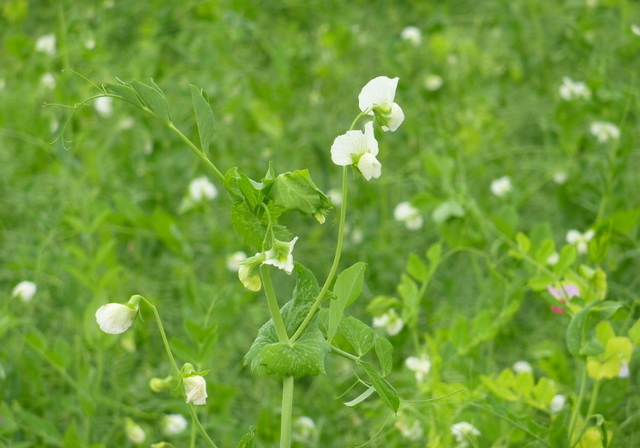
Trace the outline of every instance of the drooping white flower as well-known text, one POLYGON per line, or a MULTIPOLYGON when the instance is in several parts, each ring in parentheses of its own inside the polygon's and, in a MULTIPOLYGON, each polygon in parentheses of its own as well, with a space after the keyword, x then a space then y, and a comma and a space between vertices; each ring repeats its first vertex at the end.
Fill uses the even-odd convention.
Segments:
POLYGON ((182 432, 187 428, 188 424, 187 420, 183 415, 179 414, 166 414, 163 418, 161 424, 162 433, 165 435, 174 435, 178 434, 182 432))
POLYGON ((405 201, 397 204, 394 210, 394 219, 401 222, 404 222, 407 229, 412 230, 416 230, 420 229, 423 225, 424 221, 422 216, 417 208, 413 207, 409 202, 405 201))
POLYGON ((620 131, 618 127, 614 124, 609 122, 595 122, 591 124, 590 129, 591 134, 595 136, 599 143, 605 143, 611 140, 616 140, 620 138, 620 131))
POLYGON ((395 94, 399 78, 395 78, 391 79, 385 76, 380 76, 368 82, 363 88, 359 95, 359 107, 362 112, 368 111, 368 115, 375 115, 381 126, 384 131, 395 131, 404 120, 404 113, 398 104, 394 102, 395 94))
POLYGON ((233 272, 238 272, 240 267, 240 262, 246 260, 247 256, 245 252, 238 251, 230 254, 226 257, 226 265, 227 269, 233 272))
POLYGON ((576 230, 569 230, 566 236, 566 239, 569 244, 576 245, 577 250, 579 254, 586 254, 588 251, 588 244, 591 239, 595 236, 595 231, 591 229, 583 233, 576 230))
POLYGON ((22 281, 13 288, 11 296, 16 297, 23 301, 23 302, 27 302, 31 301, 35 294, 37 290, 37 286, 34 282, 28 281, 22 281))
POLYGON ((47 72, 48 73, 44 73, 40 79, 40 85, 43 89, 48 90, 52 90, 55 88, 56 84, 56 80, 55 76, 51 73, 47 72))
POLYGON ((492 193, 496 196, 500 198, 504 198, 509 195, 512 190, 512 186, 510 178, 508 176, 504 176, 499 178, 492 181, 490 188, 492 193))
POLYGON ((212 200, 216 198, 218 194, 216 187, 212 184, 206 176, 201 176, 191 181, 188 189, 189 191, 189 195, 193 201, 200 202, 204 200, 212 200))
POLYGON ((456 439, 457 445, 458 448, 465 448, 469 447, 469 441, 474 437, 480 436, 481 432, 474 426, 470 423, 466 422, 459 422, 451 426, 451 431, 456 439))
POLYGON ((578 99, 584 99, 588 100, 591 96, 591 91, 584 82, 575 82, 568 77, 563 77, 563 82, 559 89, 559 93, 562 99, 566 101, 572 101, 578 99))
POLYGON ((261 279, 259 274, 258 276, 256 269, 249 265, 240 265, 238 272, 239 278, 244 287, 251 291, 256 292, 261 289, 261 279))
POLYGON ((300 416, 293 422, 292 435, 293 439, 296 441, 308 444, 310 442, 316 437, 317 433, 316 426, 314 422, 310 417, 306 416, 300 416))
POLYGON ((557 184, 561 185, 565 183, 567 181, 568 177, 567 173, 563 171, 559 171, 561 172, 556 172, 553 176, 553 181, 557 184))
POLYGON ((183 382, 186 399, 186 403, 192 403, 195 405, 202 405, 206 404, 207 393, 206 386, 206 382, 204 378, 200 375, 194 375, 183 378, 183 382))
POLYGON ((409 26, 404 28, 401 32, 400 36, 402 40, 411 42, 416 47, 420 45, 422 41, 422 37, 420 29, 414 26, 409 26))
POLYGON ((415 378, 418 383, 422 383, 425 377, 429 374, 431 367, 431 362, 428 357, 423 355, 419 358, 414 356, 409 357, 405 360, 405 364, 407 368, 415 373, 415 378))
POLYGON ((419 440, 423 436, 424 432, 421 422, 418 420, 414 420, 410 426, 409 422, 405 419, 399 419, 394 425, 401 433, 403 437, 409 440, 414 441, 419 440))
POLYGON ((549 405, 549 408, 552 412, 557 413, 561 411, 563 409, 566 402, 566 398, 564 395, 558 394, 552 398, 552 399, 549 405))
POLYGON ((433 74, 428 74, 424 79, 424 87, 429 91, 435 91, 439 90, 442 86, 444 82, 442 78, 440 76, 433 74))
POLYGON ((533 369, 530 363, 526 361, 522 360, 515 362, 512 367, 513 371, 516 373, 533 373, 533 369))
POLYGON ((367 180, 380 177, 381 173, 381 165, 375 156, 379 153, 378 144, 374 136, 373 124, 369 121, 365 126, 365 132, 357 130, 349 131, 344 134, 337 137, 331 147, 331 153, 332 161, 337 165, 342 166, 355 165, 365 178, 367 180))
POLYGON ((113 109, 112 105, 113 103, 113 97, 100 97, 95 100, 94 105, 95 110, 103 117, 108 117, 112 115, 113 109))
POLYGON ((56 52, 56 36, 53 34, 48 34, 42 36, 38 38, 36 42, 35 49, 37 52, 41 52, 46 54, 50 56, 55 56, 56 52))
POLYGON ((555 252, 547 258, 546 263, 549 265, 553 266, 557 264, 559 260, 559 256, 558 252, 555 252))
POLYGON ((284 242, 274 239, 274 243, 272 248, 266 252, 266 259, 262 264, 272 265, 283 270, 290 275, 294 269, 292 252, 295 244, 299 237, 295 237, 291 242, 284 242))
POLYGON ((125 422, 125 432, 130 441, 136 444, 141 444, 146 440, 146 435, 143 429, 131 419, 127 418, 125 422))
POLYGON ((109 303, 100 307, 95 314, 96 320, 101 330, 109 334, 119 334, 124 332, 130 328, 138 312, 140 296, 133 296, 127 304, 113 303, 109 303))
POLYGON ((373 318, 373 327, 384 327, 386 331, 390 336, 394 336, 398 334, 402 329, 404 327, 404 323, 400 316, 396 313, 395 309, 391 309, 381 316, 373 318))

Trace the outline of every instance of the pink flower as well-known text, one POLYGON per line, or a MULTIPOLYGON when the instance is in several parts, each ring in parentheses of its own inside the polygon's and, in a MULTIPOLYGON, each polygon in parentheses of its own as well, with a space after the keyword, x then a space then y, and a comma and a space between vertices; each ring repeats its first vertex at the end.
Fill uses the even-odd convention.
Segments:
MULTIPOLYGON (((573 297, 580 296, 580 292, 578 287, 573 284, 566 284, 559 287, 561 288, 556 288, 551 285, 548 286, 547 290, 551 295, 565 305, 567 302, 566 298, 570 299, 573 297)), ((565 309, 559 306, 550 306, 553 313, 560 314, 565 314, 565 309)))

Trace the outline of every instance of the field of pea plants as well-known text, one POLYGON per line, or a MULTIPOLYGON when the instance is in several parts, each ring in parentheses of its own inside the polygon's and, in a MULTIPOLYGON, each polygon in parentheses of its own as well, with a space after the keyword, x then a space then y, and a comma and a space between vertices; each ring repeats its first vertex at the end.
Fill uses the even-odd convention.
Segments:
POLYGON ((640 147, 640 3, 632 0, 253 1, 245 0, 145 1, 3 0, 0 4, 0 448, 196 448, 595 448, 640 446, 640 147))

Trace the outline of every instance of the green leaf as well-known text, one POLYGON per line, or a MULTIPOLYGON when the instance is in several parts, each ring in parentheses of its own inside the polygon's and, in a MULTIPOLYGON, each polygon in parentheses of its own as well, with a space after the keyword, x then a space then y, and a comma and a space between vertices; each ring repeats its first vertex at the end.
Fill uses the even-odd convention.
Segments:
POLYGON ((348 407, 352 407, 350 408, 356 407, 371 395, 372 395, 375 390, 374 386, 371 386, 364 392, 354 399, 348 402, 344 402, 344 404, 348 407))
POLYGON ((604 320, 600 322, 596 325, 595 330, 596 337, 598 341, 603 347, 607 345, 607 341, 611 338, 616 336, 614 331, 609 321, 604 320))
POLYGON ((549 430, 549 441, 552 448, 565 448, 568 436, 569 418, 570 420, 571 410, 569 406, 566 406, 553 420, 549 430))
POLYGON ((163 91, 151 80, 151 86, 139 82, 134 79, 130 84, 131 86, 142 100, 145 106, 161 118, 165 123, 169 124, 172 122, 168 106, 163 91))
POLYGON ((407 263, 406 270, 413 278, 420 282, 424 282, 428 280, 429 273, 426 266, 422 260, 414 253, 410 253, 408 259, 407 263))
POLYGON ((535 252, 534 259, 539 263, 543 265, 547 265, 547 260, 552 256, 555 251, 555 243, 552 238, 546 238, 541 244, 535 252))
POLYGON ((134 89, 130 85, 123 82, 119 80, 121 84, 112 84, 110 83, 104 84, 104 87, 111 92, 122 97, 124 99, 132 104, 143 109, 144 105, 134 89))
POLYGON ((573 356, 578 356, 583 343, 583 333, 586 333, 585 325, 590 312, 597 302, 592 302, 573 316, 568 326, 566 333, 566 340, 569 351, 573 356))
POLYGON ((548 286, 554 282, 553 277, 545 275, 543 276, 539 276, 530 278, 527 283, 530 288, 535 291, 541 291, 546 290, 548 286))
POLYGON ((385 379, 380 376, 370 364, 363 362, 361 365, 367 374, 373 386, 383 402, 395 413, 399 407, 399 399, 397 393, 391 384, 385 379))
POLYGON ((197 358, 198 354, 195 349, 194 345, 189 345, 184 343, 175 337, 170 340, 170 345, 177 357, 183 360, 188 361, 194 360, 197 358))
POLYGON ((249 432, 244 435, 237 446, 237 448, 253 448, 253 444, 255 436, 255 428, 251 426, 250 425, 249 432))
POLYGON ((634 346, 640 345, 640 320, 639 318, 629 330, 628 335, 632 342, 634 346))
POLYGON ((378 317, 386 313, 389 309, 402 307, 402 303, 397 299, 393 297, 385 296, 377 296, 367 305, 366 310, 368 314, 378 317))
POLYGON ((538 382, 533 389, 533 397, 541 404, 546 407, 550 404, 551 401, 556 394, 556 389, 555 385, 553 381, 546 377, 541 377, 538 382))
POLYGON ((385 377, 391 373, 392 369, 392 360, 393 346, 386 338, 382 337, 376 337, 375 342, 375 351, 380 362, 382 374, 383 377, 385 377))
POLYGON ((534 382, 533 375, 529 372, 522 372, 518 373, 512 386, 514 391, 519 395, 526 398, 530 395, 534 387, 534 382))
POLYGON ((604 352, 605 348, 602 343, 597 340, 589 340, 582 346, 579 352, 579 356, 596 356, 604 352))
POLYGON ((366 268, 366 264, 361 262, 355 264, 349 268, 344 270, 337 278, 333 291, 337 299, 331 302, 329 312, 329 318, 327 334, 327 338, 330 342, 337 332, 344 310, 357 299, 362 290, 364 281, 364 273, 366 268))
POLYGON ((576 247, 572 245, 565 245, 561 250, 559 259, 558 263, 554 267, 554 272, 558 275, 556 276, 562 277, 567 270, 575 261, 577 257, 576 247))
MULTIPOLYGON (((231 218, 232 224, 237 233, 243 238, 244 242, 257 252, 262 251, 262 244, 268 228, 268 219, 261 210, 257 210, 254 214, 248 207, 246 202, 233 204, 231 208, 231 218)), ((277 224, 273 224, 273 231, 276 238, 282 241, 290 241, 293 237, 286 227, 277 224)), ((271 219, 275 221, 284 210, 271 205, 267 207, 270 211, 271 219)))
POLYGON ((429 248, 427 252, 427 257, 431 263, 430 270, 434 270, 433 266, 439 265, 441 261, 442 249, 442 243, 436 243, 429 248))
POLYGON ((449 333, 449 339, 450 341, 458 351, 459 353, 463 353, 465 349, 470 343, 470 338, 468 326, 468 321, 466 317, 459 315, 454 325, 450 328, 449 333))
POLYGON ((407 326, 411 328, 415 327, 418 318, 420 303, 420 292, 416 283, 406 274, 401 274, 401 281, 397 288, 400 296, 403 302, 402 314, 402 318, 407 326))
POLYGON ((64 436, 63 444, 63 448, 84 448, 84 444, 81 437, 78 433, 75 420, 72 420, 70 425, 68 426, 64 436))
POLYGON ((291 211, 298 211, 305 214, 314 214, 319 213, 324 214, 333 207, 331 202, 327 196, 319 189, 311 179, 308 170, 299 170, 278 175, 274 180, 267 199, 273 200, 274 205, 278 206, 291 211))
POLYGON ((193 85, 190 85, 193 105, 201 143, 202 150, 206 153, 208 150, 215 131, 215 122, 213 113, 209 104, 203 94, 202 90, 193 85))
POLYGON ((352 316, 348 316, 340 321, 340 330, 341 332, 349 342, 360 357, 366 354, 373 347, 375 335, 373 329, 363 322, 352 316))

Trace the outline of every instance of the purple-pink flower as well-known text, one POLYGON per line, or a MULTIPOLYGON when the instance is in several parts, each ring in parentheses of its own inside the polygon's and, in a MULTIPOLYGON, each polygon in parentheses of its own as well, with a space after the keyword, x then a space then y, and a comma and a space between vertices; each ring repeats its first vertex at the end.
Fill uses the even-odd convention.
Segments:
MULTIPOLYGON (((580 291, 577 285, 571 284, 560 285, 560 288, 556 288, 551 285, 548 286, 547 290, 551 295, 565 305, 567 303, 567 299, 571 299, 573 297, 580 296, 580 291)), ((565 314, 565 309, 561 307, 557 306, 552 306, 551 309, 554 313, 559 314, 565 314)))

